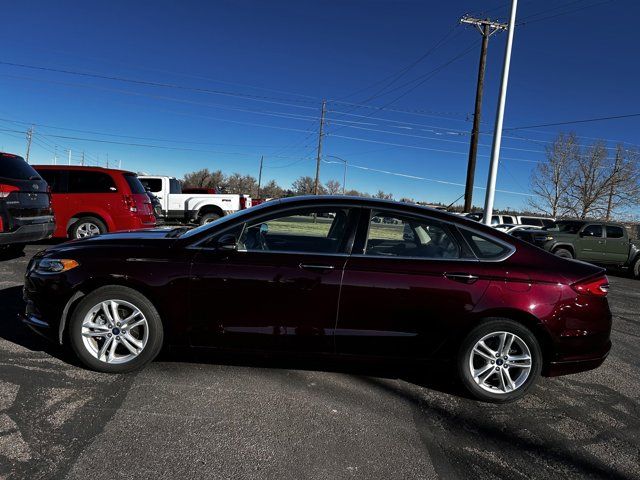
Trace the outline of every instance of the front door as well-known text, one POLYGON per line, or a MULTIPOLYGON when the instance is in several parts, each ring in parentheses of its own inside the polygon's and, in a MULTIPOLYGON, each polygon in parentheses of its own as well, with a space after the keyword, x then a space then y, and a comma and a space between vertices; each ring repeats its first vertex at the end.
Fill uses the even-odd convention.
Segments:
POLYGON ((366 242, 356 244, 345 268, 336 336, 336 345, 339 353, 405 357, 427 357, 435 353, 463 323, 484 293, 490 281, 483 273, 483 267, 453 227, 423 216, 409 216, 391 211, 373 211, 368 228, 360 228, 360 236, 367 235, 366 242))
POLYGON ((338 207, 316 207, 288 211, 252 221, 237 227, 238 251, 225 252, 206 248, 196 255, 192 269, 192 344, 247 349, 267 349, 333 352, 333 332, 335 325, 342 272, 347 258, 348 242, 357 210, 338 207))
POLYGON ((603 226, 600 224, 587 224, 580 232, 576 241, 576 255, 578 259, 583 260, 597 262, 604 260, 605 252, 605 242, 603 234, 603 226))

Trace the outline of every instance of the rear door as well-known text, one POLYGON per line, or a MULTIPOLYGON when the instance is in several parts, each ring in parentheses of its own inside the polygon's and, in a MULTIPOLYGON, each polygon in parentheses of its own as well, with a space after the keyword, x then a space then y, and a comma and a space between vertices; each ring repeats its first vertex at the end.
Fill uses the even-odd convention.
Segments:
POLYGON ((106 211, 110 213, 113 218, 124 213, 124 204, 122 199, 122 195, 118 195, 118 189, 112 177, 107 172, 84 170, 78 170, 70 169, 68 172, 68 188, 67 201, 70 208, 74 215, 81 212, 106 211))
POLYGON ((626 263, 629 257, 630 244, 626 233, 624 227, 616 225, 606 225, 605 229, 606 237, 606 263, 626 263))
POLYGON ((605 247, 604 230, 602 224, 587 224, 579 233, 576 242, 576 248, 577 258, 581 260, 600 262, 604 260, 605 252, 605 247))
POLYGON ((456 327, 456 322, 463 321, 482 296, 490 281, 483 276, 483 268, 454 226, 443 223, 426 216, 416 216, 390 210, 374 210, 362 220, 354 250, 347 263, 344 271, 336 333, 336 345, 338 353, 407 357, 428 357, 444 344, 456 327))

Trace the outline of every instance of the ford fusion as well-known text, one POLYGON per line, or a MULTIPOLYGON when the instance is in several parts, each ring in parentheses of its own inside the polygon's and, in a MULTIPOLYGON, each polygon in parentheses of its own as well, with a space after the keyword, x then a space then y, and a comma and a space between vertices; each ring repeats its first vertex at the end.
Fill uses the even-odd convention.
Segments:
POLYGON ((608 281, 602 268, 557 257, 517 239, 464 218, 413 205, 352 197, 298 197, 268 202, 196 228, 157 229, 109 234, 68 242, 38 253, 28 265, 24 293, 27 307, 22 319, 33 329, 61 343, 68 343, 86 367, 104 372, 127 372, 141 367, 154 359, 164 345, 264 351, 291 351, 418 360, 445 360, 455 365, 461 382, 477 399, 495 402, 513 401, 526 393, 540 375, 553 376, 593 369, 602 364, 610 349, 611 315, 607 300, 608 281))

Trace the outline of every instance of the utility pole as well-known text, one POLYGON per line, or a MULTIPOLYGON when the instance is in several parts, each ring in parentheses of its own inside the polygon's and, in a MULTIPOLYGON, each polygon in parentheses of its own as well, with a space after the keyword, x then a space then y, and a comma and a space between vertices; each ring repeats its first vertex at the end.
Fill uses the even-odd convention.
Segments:
POLYGON ((109 168, 109 156, 107 152, 106 157, 106 168, 109 168))
POLYGON ((81 165, 84 166, 85 164, 85 153, 83 150, 82 152, 81 165))
POLYGON ((512 4, 509 23, 501 83, 499 100, 497 109, 492 150, 490 167, 485 202, 483 223, 487 225, 491 225, 491 219, 493 211, 495 192, 499 162, 499 158, 505 107, 513 40, 518 0, 512 0, 512 4))
POLYGON ((487 52, 489 37, 499 31, 507 29, 508 25, 485 19, 479 19, 466 15, 461 18, 460 22, 468 24, 475 25, 482 36, 481 50, 478 74, 475 104, 474 115, 469 154, 464 200, 464 212, 470 212, 472 208, 472 203, 479 134, 486 63, 487 52))
POLYGON ((71 165, 71 155, 72 153, 70 148, 68 151, 68 165, 71 165))
POLYGON ((26 162, 29 163, 30 153, 32 140, 33 132, 33 126, 31 126, 28 130, 26 135, 27 141, 26 158, 26 162))
POLYGON ((314 188, 314 194, 318 196, 319 190, 319 180, 320 166, 322 150, 322 142, 324 125, 326 110, 326 100, 323 100, 321 114, 319 132, 317 152, 316 172, 314 188))
POLYGON ((259 176, 257 190, 257 198, 260 198, 261 180, 262 176, 263 164, 263 156, 261 156, 260 163, 259 172, 259 176))
POLYGON ((343 184, 343 195, 346 195, 346 185, 347 167, 347 162, 348 161, 344 160, 344 165, 343 184))
POLYGON ((57 145, 55 145, 54 148, 54 157, 53 164, 56 165, 57 163, 57 145))

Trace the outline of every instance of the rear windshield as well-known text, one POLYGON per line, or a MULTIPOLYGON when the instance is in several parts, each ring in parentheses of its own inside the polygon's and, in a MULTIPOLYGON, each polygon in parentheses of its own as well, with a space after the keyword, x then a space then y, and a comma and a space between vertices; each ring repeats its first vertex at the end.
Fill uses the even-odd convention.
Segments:
POLYGON ((40 179, 40 177, 36 171, 28 164, 25 161, 22 157, 4 154, 0 154, 0 177, 19 180, 29 180, 40 179))
POLYGON ((123 174, 131 190, 131 194, 146 194, 146 190, 138 178, 135 174, 123 174))

